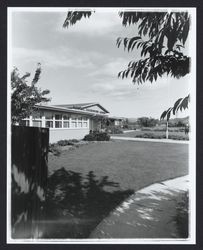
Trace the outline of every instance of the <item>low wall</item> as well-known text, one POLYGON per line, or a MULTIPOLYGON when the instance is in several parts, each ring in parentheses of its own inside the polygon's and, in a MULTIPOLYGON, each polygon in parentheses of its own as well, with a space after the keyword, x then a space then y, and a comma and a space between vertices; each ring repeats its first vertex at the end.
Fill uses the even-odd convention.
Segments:
POLYGON ((83 139, 85 135, 89 133, 89 129, 87 128, 83 129, 85 128, 77 129, 79 128, 67 129, 59 128, 61 129, 50 129, 50 136, 49 134, 50 139, 49 143, 54 143, 60 140, 71 139, 83 139))

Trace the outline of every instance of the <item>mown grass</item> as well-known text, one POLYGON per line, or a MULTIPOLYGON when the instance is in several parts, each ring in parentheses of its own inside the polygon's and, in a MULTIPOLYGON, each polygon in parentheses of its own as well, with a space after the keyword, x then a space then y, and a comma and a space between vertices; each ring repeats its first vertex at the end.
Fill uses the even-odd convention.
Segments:
MULTIPOLYGON (((124 133, 125 134, 121 134, 118 136, 124 137, 141 138, 161 139, 167 138, 166 137, 166 132, 164 131, 145 130, 144 130, 140 131, 135 131, 124 133)), ((172 130, 170 131, 169 129, 169 139, 180 140, 189 140, 189 136, 187 135, 183 132, 172 130)))

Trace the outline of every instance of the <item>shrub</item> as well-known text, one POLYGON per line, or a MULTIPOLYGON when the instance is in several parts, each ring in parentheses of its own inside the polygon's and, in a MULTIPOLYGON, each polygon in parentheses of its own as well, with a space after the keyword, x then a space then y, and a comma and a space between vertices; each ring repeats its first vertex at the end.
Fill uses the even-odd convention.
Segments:
POLYGON ((56 143, 60 146, 65 146, 70 145, 70 146, 74 145, 74 144, 79 142, 79 140, 75 139, 68 140, 64 139, 66 140, 60 140, 56 143))
POLYGON ((122 129, 118 127, 113 127, 115 128, 111 128, 110 131, 111 134, 122 134, 123 132, 123 130, 122 129))
POLYGON ((49 153, 50 151, 53 155, 58 156, 61 154, 61 149, 60 151, 59 145, 55 144, 57 143, 51 143, 53 144, 49 144, 49 153))
POLYGON ((105 132, 92 132, 94 133, 89 133, 89 134, 85 136, 83 140, 88 141, 108 141, 110 140, 110 136, 105 132))
POLYGON ((141 131, 152 131, 152 129, 150 128, 143 127, 142 126, 141 131))
MULTIPOLYGON (((148 133, 143 133, 145 134, 135 135, 135 138, 143 138, 158 139, 165 139, 166 137, 166 135, 164 134, 148 133)), ((169 139, 178 140, 189 140, 189 138, 183 135, 170 135, 170 133, 168 137, 169 139)))
POLYGON ((134 136, 137 138, 143 138, 158 139, 164 139, 165 137, 165 135, 158 135, 151 133, 145 133, 143 134, 134 136))
POLYGON ((56 143, 60 146, 73 145, 74 145, 74 143, 68 140, 61 140, 56 143))
POLYGON ((179 235, 182 238, 187 238, 188 236, 188 216, 189 198, 188 191, 181 194, 181 200, 178 202, 177 202, 175 219, 176 224, 179 235))
POLYGON ((189 140, 189 137, 188 137, 181 135, 170 135, 170 133, 168 137, 169 139, 178 140, 189 140))

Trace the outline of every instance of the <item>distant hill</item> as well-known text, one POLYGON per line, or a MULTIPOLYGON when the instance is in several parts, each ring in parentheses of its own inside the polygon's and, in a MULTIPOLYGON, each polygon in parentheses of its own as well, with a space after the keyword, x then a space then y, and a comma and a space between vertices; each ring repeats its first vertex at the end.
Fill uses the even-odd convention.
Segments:
MULTIPOLYGON (((174 118, 169 120, 169 123, 173 124, 177 123, 176 124, 179 122, 181 122, 185 124, 185 125, 189 123, 189 116, 182 118, 174 118)), ((164 120, 160 121, 160 124, 167 123, 165 122, 167 121, 164 120)))
POLYGON ((137 118, 128 118, 128 123, 131 124, 135 124, 137 122, 137 118))
MULTIPOLYGON (((189 122, 189 116, 182 118, 174 118, 169 120, 169 123, 173 124, 177 124, 179 121, 185 124, 188 124, 189 122)), ((132 124, 137 124, 137 122, 138 118, 128 118, 128 124, 134 125, 132 124)), ((159 124, 165 124, 166 122, 166 120, 163 120, 159 121, 159 124)))

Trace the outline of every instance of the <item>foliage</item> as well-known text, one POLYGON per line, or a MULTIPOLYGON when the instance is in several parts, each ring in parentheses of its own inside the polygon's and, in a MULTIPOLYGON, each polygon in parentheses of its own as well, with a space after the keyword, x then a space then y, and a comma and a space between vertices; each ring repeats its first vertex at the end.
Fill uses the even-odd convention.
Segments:
POLYGON ((109 133, 114 134, 123 134, 123 130, 119 127, 114 127, 116 126, 112 127, 109 129, 108 130, 109 133))
POLYGON ((82 19, 84 16, 84 18, 88 17, 89 19, 90 15, 91 17, 92 11, 69 11, 67 14, 67 16, 64 22, 63 27, 69 28, 68 27, 72 25, 73 25, 78 21, 82 19))
MULTIPOLYGON (((124 78, 131 77, 133 82, 139 84, 148 81, 152 82, 165 75, 177 78, 183 77, 189 73, 190 69, 190 57, 183 54, 183 49, 187 40, 190 27, 190 16, 187 11, 185 12, 144 12, 126 11, 118 13, 122 19, 122 23, 124 26, 137 24, 138 34, 135 36, 130 38, 126 37, 119 37, 117 40, 117 46, 119 47, 123 44, 124 49, 129 52, 135 49, 141 49, 141 58, 138 60, 129 62, 127 69, 119 72, 118 77, 124 78)), ((67 27, 74 24, 83 17, 90 17, 92 13, 91 11, 85 11, 83 12, 69 12, 63 26, 67 27)), ((161 119, 165 118, 169 119, 171 112, 175 113, 178 109, 175 105, 179 105, 180 110, 187 108, 189 100, 189 95, 181 100, 177 100, 174 106, 163 112, 161 119)))
POLYGON ((158 135, 154 133, 143 133, 145 134, 141 134, 135 135, 135 138, 143 138, 158 139, 162 139, 166 138, 165 135, 161 134, 160 136, 160 134, 158 135))
MULTIPOLYGON (((188 12, 121 12, 120 15, 123 19, 123 26, 134 24, 138 24, 138 36, 130 38, 117 38, 117 45, 119 48, 122 43, 125 49, 131 51, 135 48, 141 48, 141 57, 145 58, 137 61, 132 61, 128 64, 128 68, 125 70, 120 72, 118 76, 124 78, 131 77, 134 83, 141 83, 149 80, 151 82, 156 81, 158 77, 162 77, 164 75, 169 75, 175 78, 183 77, 189 73, 190 69, 190 58, 182 53, 182 48, 183 49, 188 36, 190 24, 190 17, 188 12), (147 37, 147 40, 143 40, 143 37, 147 37)), ((163 112, 160 119, 164 119, 166 117, 168 122, 172 111, 174 115, 180 108, 180 110, 188 108, 189 95, 184 98, 180 98, 175 102, 174 106, 163 112)))
POLYGON ((186 109, 187 107, 188 109, 188 104, 190 100, 190 95, 189 95, 184 98, 180 98, 175 102, 173 107, 171 107, 167 110, 162 113, 160 119, 164 119, 166 117, 168 122, 169 118, 170 120, 171 112, 174 116, 179 109, 181 111, 186 109))
POLYGON ((123 19, 123 26, 134 24, 138 24, 138 36, 130 38, 117 38, 117 46, 123 45, 126 50, 130 51, 141 48, 141 57, 145 58, 137 61, 131 61, 128 65, 127 69, 119 73, 119 77, 125 78, 129 76, 131 77, 134 83, 141 83, 148 80, 152 82, 157 80, 157 78, 162 76, 165 74, 178 78, 182 77, 189 73, 189 64, 190 58, 186 56, 182 53, 182 49, 184 46, 188 36, 190 21, 189 16, 187 12, 121 12, 120 15, 123 19), (143 40, 144 36, 148 39, 143 40))
MULTIPOLYGON (((135 135, 135 138, 142 138, 157 139, 165 139, 166 137, 165 132, 164 134, 154 133, 153 132, 149 133, 139 134, 135 135)), ((177 140, 189 140, 188 136, 179 135, 169 134, 168 139, 177 140)))
POLYGON ((179 237, 183 238, 187 238, 188 236, 188 217, 189 199, 189 195, 188 191, 181 194, 181 200, 177 203, 176 210, 176 214, 174 218, 175 220, 178 231, 179 237))
POLYGON ((158 122, 158 120, 150 117, 151 118, 145 117, 140 117, 142 118, 138 118, 137 123, 142 127, 154 127, 158 122))
POLYGON ((78 140, 74 139, 72 140, 61 140, 56 143, 60 146, 65 146, 70 145, 71 146, 78 142, 78 140))
POLYGON ((53 143, 49 145, 49 152, 56 156, 60 156, 61 152, 61 148, 60 150, 59 144, 58 146, 57 143, 53 143))
POLYGON ((99 132, 95 131, 91 133, 89 133, 89 134, 85 136, 83 140, 88 141, 108 141, 110 140, 110 136, 105 132, 99 132))
POLYGON ((33 79, 29 85, 27 83, 27 78, 29 78, 31 74, 27 73, 21 77, 17 68, 14 68, 12 72, 11 73, 11 79, 12 97, 11 95, 12 123, 14 124, 18 123, 24 118, 28 117, 35 109, 36 111, 35 105, 41 103, 50 101, 50 98, 46 98, 45 96, 50 93, 50 91, 46 89, 47 90, 40 90, 42 89, 36 87, 37 82, 39 81, 41 72, 41 67, 39 63, 33 79))

